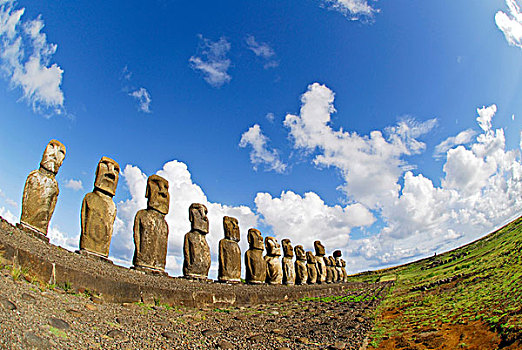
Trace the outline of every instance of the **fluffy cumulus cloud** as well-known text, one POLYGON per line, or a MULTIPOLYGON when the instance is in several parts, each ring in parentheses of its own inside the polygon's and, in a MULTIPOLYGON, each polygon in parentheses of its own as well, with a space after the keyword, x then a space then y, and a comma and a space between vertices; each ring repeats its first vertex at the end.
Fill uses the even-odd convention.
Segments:
POLYGON ((59 227, 53 225, 50 227, 47 235, 51 243, 55 245, 60 246, 69 250, 74 251, 78 249, 78 243, 80 239, 80 235, 78 234, 72 237, 66 233, 61 231, 59 227))
POLYGON ((301 150, 317 165, 334 167, 340 170, 343 183, 341 188, 350 204, 344 207, 326 205, 318 195, 312 192, 301 196, 290 191, 284 192, 277 198, 265 193, 259 193, 255 200, 258 213, 265 224, 270 227, 278 238, 291 237, 295 244, 301 243, 310 248, 314 238, 323 240, 329 251, 340 247, 349 263, 350 272, 392 265, 453 248, 470 241, 510 220, 522 212, 522 165, 519 150, 506 150, 504 130, 491 127, 498 107, 493 105, 477 109, 477 126, 480 131, 466 130, 438 145, 435 150, 444 161, 442 168, 445 174, 438 187, 422 173, 414 174, 415 167, 404 158, 426 151, 426 145, 419 139, 437 125, 436 119, 418 122, 411 118, 402 120, 396 125, 364 135, 332 128, 330 115, 334 112, 334 93, 325 86, 315 83, 301 97, 302 105, 299 115, 288 114, 284 122, 294 147, 301 150), (350 237, 353 227, 362 227, 367 237, 356 239, 350 237))
POLYGON ((280 160, 278 151, 275 149, 269 149, 267 144, 269 140, 263 133, 259 125, 255 124, 242 134, 239 146, 243 148, 251 145, 250 159, 256 171, 259 165, 265 165, 267 170, 273 170, 279 173, 285 172, 287 165, 280 160))
POLYGON ((516 0, 505 0, 508 7, 508 13, 498 11, 495 16, 495 21, 498 28, 503 32, 506 39, 510 45, 515 46, 522 48, 522 14, 519 6, 516 0))
POLYGON ((265 69, 273 68, 278 67, 279 63, 276 58, 275 52, 272 47, 269 46, 269 44, 262 42, 257 42, 254 36, 250 35, 246 37, 246 43, 248 48, 258 57, 259 57, 263 60, 265 69))
POLYGON ((149 93, 145 88, 142 87, 138 89, 129 93, 129 96, 131 96, 136 99, 136 100, 138 104, 138 110, 145 113, 151 113, 150 107, 151 101, 152 103, 151 97, 149 93))
MULTIPOLYGON (((212 259, 212 275, 216 278, 217 264, 217 254, 218 242, 223 236, 223 215, 236 217, 239 221, 243 239, 249 227, 255 227, 258 221, 258 216, 249 208, 245 206, 230 206, 209 201, 200 186, 194 183, 186 164, 175 160, 167 163, 156 173, 169 181, 170 207, 166 220, 169 227, 169 238, 167 262, 167 268, 172 275, 181 275, 183 242, 185 233, 190 232, 188 209, 191 203, 201 203, 207 206, 210 225, 210 232, 207 236, 207 240, 211 249, 212 259)), ((132 232, 133 228, 134 217, 137 211, 146 208, 147 201, 145 195, 147 176, 137 166, 127 165, 121 175, 129 191, 130 198, 117 204, 118 211, 113 239, 111 246, 111 256, 119 261, 130 263, 134 249, 132 232)), ((241 239, 240 244, 243 251, 247 249, 247 240, 241 239)))
POLYGON ((197 55, 190 57, 189 62, 191 68, 202 73, 205 81, 214 87, 220 87, 226 83, 230 82, 231 77, 228 73, 228 69, 230 68, 231 62, 227 55, 232 45, 223 37, 214 42, 200 35, 199 34, 200 41, 197 55))
POLYGON ((369 4, 367 0, 321 0, 324 5, 333 10, 335 10, 341 13, 351 20, 369 20, 373 19, 374 15, 380 11, 369 4))
POLYGON ((44 23, 40 16, 32 20, 23 20, 25 8, 17 9, 14 1, 1 1, 0 6, 0 67, 4 76, 13 88, 21 88, 24 99, 31 105, 34 111, 47 115, 64 113, 64 95, 61 89, 63 70, 55 63, 51 63, 53 56, 57 49, 57 45, 48 43, 46 35, 43 31, 44 23))
POLYGON ((18 218, 8 209, 3 206, 1 207, 0 208, 0 216, 10 223, 10 224, 14 225, 19 222, 18 218))
POLYGON ((64 186, 75 191, 78 191, 83 189, 83 185, 81 180, 70 179, 66 181, 64 186))

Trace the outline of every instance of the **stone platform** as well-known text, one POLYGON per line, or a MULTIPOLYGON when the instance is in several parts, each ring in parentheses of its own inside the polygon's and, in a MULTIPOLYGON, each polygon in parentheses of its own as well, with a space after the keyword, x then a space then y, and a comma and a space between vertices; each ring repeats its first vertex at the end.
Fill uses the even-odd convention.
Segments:
POLYGON ((140 302, 153 303, 155 299, 172 306, 207 307, 247 306, 258 304, 264 304, 334 294, 352 288, 354 283, 346 283, 319 285, 287 286, 281 285, 255 285, 237 284, 229 285, 210 281, 188 280, 183 278, 148 274, 72 252, 45 242, 16 228, 0 217, 0 256, 18 266, 27 269, 29 273, 43 282, 53 282, 59 285, 67 284, 77 291, 87 290, 92 293, 99 294, 104 301, 120 303, 140 302))

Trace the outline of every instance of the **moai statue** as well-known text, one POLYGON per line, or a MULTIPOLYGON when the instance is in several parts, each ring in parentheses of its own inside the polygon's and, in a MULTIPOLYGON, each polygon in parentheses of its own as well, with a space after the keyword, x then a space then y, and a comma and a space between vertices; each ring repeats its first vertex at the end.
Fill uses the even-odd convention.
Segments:
POLYGON ((325 256, 324 259, 326 267, 326 278, 325 283, 327 283, 329 284, 333 282, 333 270, 332 272, 333 267, 330 259, 328 258, 330 257, 325 256))
POLYGON ((266 278, 267 266, 266 262, 263 257, 263 253, 264 247, 263 239, 259 230, 252 228, 248 229, 248 239, 249 249, 245 253, 246 279, 246 283, 257 284, 265 283, 266 278))
POLYGON ((116 215, 116 206, 112 199, 115 194, 118 182, 120 169, 119 165, 113 160, 107 157, 102 157, 97 166, 93 191, 85 196, 82 203, 81 214, 81 224, 80 251, 107 259, 109 251, 113 230, 113 226, 116 215))
POLYGON ((310 284, 316 284, 318 275, 317 271, 316 262, 316 258, 311 251, 307 251, 306 253, 307 263, 307 270, 308 276, 307 283, 310 284))
POLYGON ((333 256, 335 260, 335 266, 337 273, 337 282, 343 282, 343 278, 342 265, 341 258, 342 254, 340 250, 336 250, 333 252, 333 256))
POLYGON ((342 259, 341 260, 342 279, 342 282, 346 282, 345 283, 348 281, 348 277, 346 269, 346 261, 342 259))
POLYGON ((47 145, 41 160, 39 169, 32 171, 28 176, 25 183, 22 202, 22 210, 20 222, 22 228, 27 228, 32 232, 38 233, 38 237, 43 238, 48 241, 46 237, 49 223, 54 211, 59 193, 59 188, 55 177, 65 157, 66 151, 65 146, 60 142, 56 140, 51 140, 47 145))
POLYGON ((147 204, 147 209, 139 210, 136 214, 134 224, 134 236, 135 250, 133 260, 134 268, 146 272, 164 273, 166 261, 168 238, 168 226, 165 217, 169 210, 169 204, 170 196, 168 191, 169 185, 167 180, 157 175, 150 175, 147 181, 147 184, 145 197, 148 199, 147 204))
POLYGON ((283 253, 282 265, 283 269, 283 284, 288 285, 295 285, 295 269, 293 260, 294 254, 294 250, 289 239, 282 239, 283 253))
POLYGON ((221 239, 219 243, 219 256, 218 279, 220 282, 235 283, 241 282, 240 278, 241 276, 241 252, 238 243, 240 239, 240 231, 237 219, 232 217, 224 216, 223 219, 224 232, 225 238, 221 239))
POLYGON ((314 244, 316 261, 317 273, 317 283, 324 283, 326 282, 327 272, 325 258, 325 248, 320 241, 315 241, 314 244))
POLYGON ((295 269, 296 275, 295 284, 300 285, 306 284, 308 279, 308 275, 306 263, 306 255, 303 246, 299 245, 297 245, 294 249, 296 257, 295 265, 295 269))
POLYGON ((332 256, 328 257, 328 258, 330 261, 331 268, 332 274, 332 283, 336 283, 339 282, 339 274, 336 268, 336 262, 334 257, 332 256))
POLYGON ((266 282, 270 284, 282 284, 283 273, 280 259, 281 253, 281 249, 280 245, 275 238, 271 237, 266 237, 265 240, 266 254, 264 258, 267 265, 266 282))
POLYGON ((207 215, 208 211, 205 205, 197 203, 192 203, 189 208, 189 219, 191 223, 191 231, 185 235, 184 244, 184 254, 183 273, 186 278, 207 279, 211 263, 210 249, 205 237, 209 232, 209 221, 207 215))

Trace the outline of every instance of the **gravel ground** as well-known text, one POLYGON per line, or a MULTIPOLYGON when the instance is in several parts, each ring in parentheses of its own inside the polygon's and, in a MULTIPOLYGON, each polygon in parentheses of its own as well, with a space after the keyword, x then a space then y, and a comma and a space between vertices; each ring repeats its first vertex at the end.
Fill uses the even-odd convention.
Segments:
POLYGON ((379 284, 361 285, 354 284, 352 289, 345 291, 343 295, 360 296, 356 301, 342 302, 334 298, 305 300, 268 305, 222 309, 199 309, 137 303, 122 304, 106 303, 97 298, 82 294, 69 294, 59 288, 49 289, 35 282, 31 283, 7 265, 0 272, 0 348, 7 349, 216 349, 360 349, 366 334, 371 328, 371 315, 385 293, 386 285, 379 284))

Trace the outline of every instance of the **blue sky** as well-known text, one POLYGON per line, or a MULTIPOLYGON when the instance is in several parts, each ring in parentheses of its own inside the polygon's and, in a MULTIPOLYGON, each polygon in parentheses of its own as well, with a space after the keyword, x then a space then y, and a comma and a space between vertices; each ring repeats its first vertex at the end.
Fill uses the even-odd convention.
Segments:
POLYGON ((115 200, 118 210, 110 257, 123 265, 133 257, 132 222, 135 212, 145 206, 145 177, 158 172, 171 183, 171 212, 167 218, 170 228, 168 272, 179 276, 183 235, 189 229, 187 207, 194 201, 208 205, 212 230, 208 237, 214 258, 222 231, 221 216, 237 216, 244 236, 249 226, 311 249, 314 239, 321 239, 329 252, 341 247, 351 272, 400 263, 461 245, 521 214, 522 169, 520 153, 522 98, 522 16, 515 0, 479 2, 466 1, 378 2, 362 0, 253 1, 233 2, 128 1, 124 3, 98 1, 44 2, 0 0, 1 77, 0 84, 0 215, 17 223, 25 177, 37 166, 46 143, 55 137, 67 146, 67 156, 58 175, 61 190, 49 235, 54 243, 73 249, 78 245, 80 207, 83 196, 92 189, 96 164, 104 154, 118 161, 122 170, 115 200))

